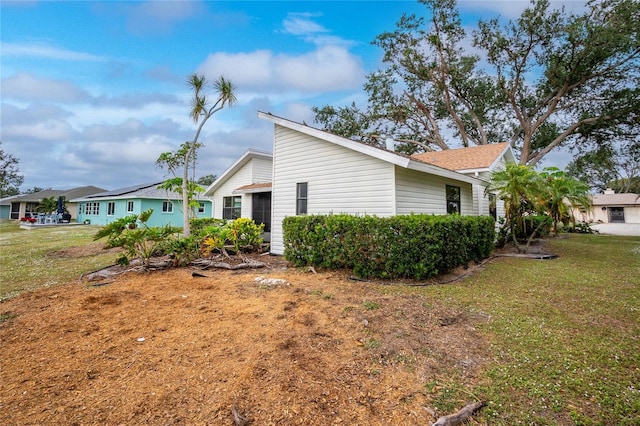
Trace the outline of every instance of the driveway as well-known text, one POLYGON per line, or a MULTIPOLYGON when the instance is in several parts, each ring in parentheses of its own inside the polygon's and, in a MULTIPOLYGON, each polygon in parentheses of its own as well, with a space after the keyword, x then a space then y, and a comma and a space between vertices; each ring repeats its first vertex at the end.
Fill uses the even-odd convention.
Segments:
POLYGON ((629 236, 640 236, 640 223, 601 223, 599 224, 592 224, 591 228, 599 231, 600 234, 618 235, 629 236))

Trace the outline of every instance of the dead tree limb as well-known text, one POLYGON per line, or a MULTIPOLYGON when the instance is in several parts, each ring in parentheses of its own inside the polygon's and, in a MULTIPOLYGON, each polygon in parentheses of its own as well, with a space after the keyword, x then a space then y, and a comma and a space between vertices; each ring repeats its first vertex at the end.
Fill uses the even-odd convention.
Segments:
POLYGON ((216 262, 211 260, 203 259, 199 259, 191 263, 194 265, 205 269, 208 268, 215 268, 231 270, 246 269, 253 269, 262 268, 266 266, 266 264, 261 262, 256 262, 254 261, 236 264, 232 264, 224 262, 216 262))
POLYGON ((231 409, 232 414, 234 419, 234 425, 237 426, 243 426, 247 424, 247 420, 245 416, 244 417, 234 405, 231 409))
POLYGON ((470 403, 457 412, 453 414, 447 415, 439 418, 432 426, 455 426, 460 424, 469 418, 476 411, 486 404, 483 402, 476 402, 474 403, 470 403))

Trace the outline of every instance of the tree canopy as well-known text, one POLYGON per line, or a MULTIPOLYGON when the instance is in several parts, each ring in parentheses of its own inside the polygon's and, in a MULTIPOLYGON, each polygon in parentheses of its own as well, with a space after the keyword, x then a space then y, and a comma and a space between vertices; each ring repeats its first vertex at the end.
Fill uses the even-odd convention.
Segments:
POLYGON ((520 164, 534 165, 555 149, 597 139, 600 143, 625 134, 639 134, 640 88, 640 41, 639 37, 640 3, 633 0, 588 1, 586 13, 575 15, 551 8, 548 0, 533 1, 518 19, 505 22, 497 18, 480 22, 470 35, 463 26, 455 0, 419 0, 426 8, 424 16, 402 15, 394 31, 381 34, 372 42, 384 51, 384 67, 368 75, 364 88, 368 96, 368 104, 363 108, 354 105, 340 107, 328 106, 314 108, 316 119, 326 130, 371 144, 380 144, 385 136, 391 135, 404 142, 398 148, 405 153, 508 141, 520 150, 520 164))
POLYGON ((595 150, 591 150, 579 155, 567 165, 567 173, 571 176, 587 183, 592 189, 601 192, 610 187, 617 193, 640 193, 640 136, 634 141, 628 141, 617 144, 604 144, 597 146, 595 150))
POLYGON ((19 188, 22 183, 24 178, 19 172, 19 159, 9 153, 4 151, 1 147, 1 141, 0 143, 0 198, 4 198, 10 196, 19 194, 19 188))

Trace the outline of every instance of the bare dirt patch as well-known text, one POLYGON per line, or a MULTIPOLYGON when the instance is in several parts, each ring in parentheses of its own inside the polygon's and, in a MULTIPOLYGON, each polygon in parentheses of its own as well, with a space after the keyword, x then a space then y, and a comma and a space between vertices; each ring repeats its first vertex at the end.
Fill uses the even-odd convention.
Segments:
POLYGON ((72 247, 64 249, 52 251, 46 254, 48 257, 59 258, 75 258, 92 256, 105 253, 105 251, 109 253, 114 253, 114 256, 122 249, 118 248, 113 248, 106 250, 104 249, 105 243, 98 242, 82 246, 72 247))
POLYGON ((344 272, 313 273, 288 267, 280 258, 266 257, 268 269, 243 271, 201 270, 203 277, 193 277, 190 267, 157 272, 121 274, 107 282, 78 282, 28 293, 0 304, 0 317, 8 318, 0 324, 0 424, 42 424, 196 424, 229 425, 243 421, 258 425, 397 424, 428 424, 444 413, 434 412, 428 383, 443 382, 448 374, 462 375, 471 390, 489 355, 487 343, 473 326, 488 319, 446 307, 440 300, 408 292, 406 286, 354 281, 344 272))

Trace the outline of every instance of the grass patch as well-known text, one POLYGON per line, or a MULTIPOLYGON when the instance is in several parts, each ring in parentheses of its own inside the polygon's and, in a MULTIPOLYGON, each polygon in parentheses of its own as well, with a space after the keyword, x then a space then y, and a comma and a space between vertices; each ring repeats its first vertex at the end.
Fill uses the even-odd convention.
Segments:
POLYGON ((367 310, 375 310, 379 308, 380 306, 379 304, 373 301, 365 301, 363 304, 364 308, 367 310))
MULTIPOLYGON (((491 321, 479 326, 492 342, 494 357, 486 372, 485 383, 473 391, 489 404, 479 415, 480 420, 500 425, 545 425, 568 424, 593 425, 636 425, 640 423, 640 292, 640 238, 591 235, 573 235, 569 237, 550 241, 550 249, 560 256, 555 260, 500 259, 488 264, 483 272, 475 275, 460 284, 419 289, 421 293, 437 297, 471 313, 490 315, 491 321)), ((439 405, 446 408, 463 405, 465 400, 458 390, 466 388, 461 379, 454 377, 435 395, 439 405)))
POLYGON ((6 312, 4 313, 0 313, 0 323, 2 323, 16 317, 16 314, 12 312, 6 312))
POLYGON ((24 291, 65 283, 78 278, 83 273, 89 272, 114 263, 115 255, 99 250, 87 250, 87 255, 72 257, 54 253, 76 247, 86 247, 94 244, 93 236, 99 228, 94 226, 82 226, 48 227, 40 229, 26 230, 20 229, 18 221, 1 220, 0 225, 0 291, 0 301, 14 296, 24 291))

